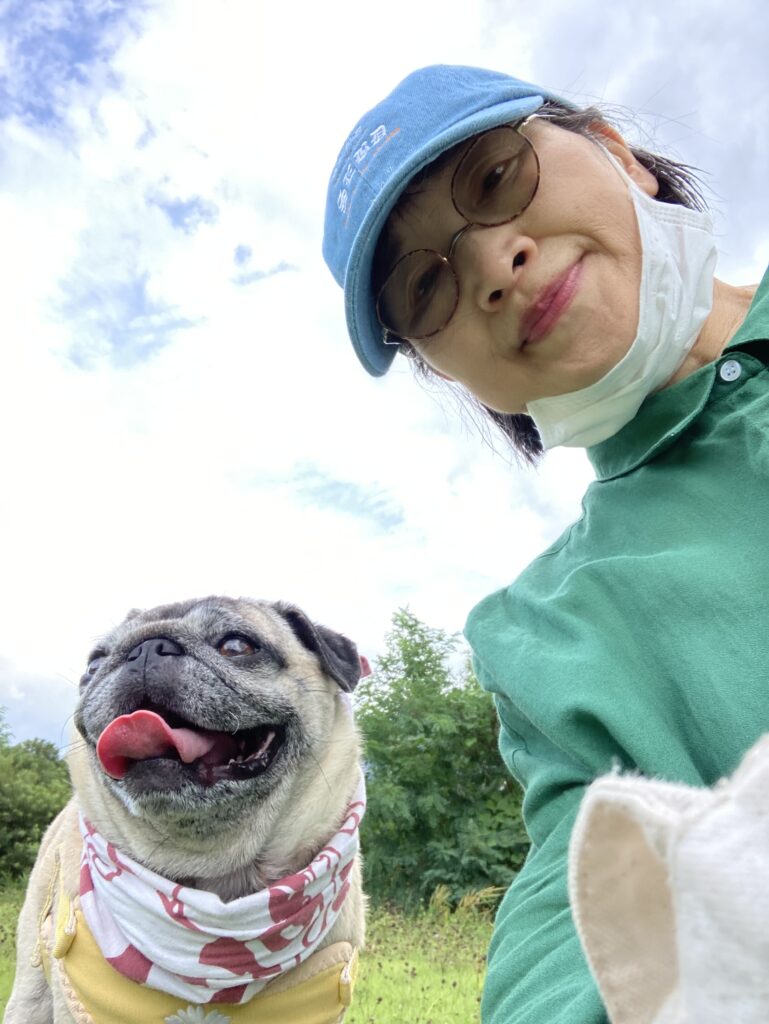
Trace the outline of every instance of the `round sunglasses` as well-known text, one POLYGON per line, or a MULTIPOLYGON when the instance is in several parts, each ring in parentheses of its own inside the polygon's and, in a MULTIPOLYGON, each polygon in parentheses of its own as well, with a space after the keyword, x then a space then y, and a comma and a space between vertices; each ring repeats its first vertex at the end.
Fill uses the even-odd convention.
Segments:
POLYGON ((400 257, 390 271, 376 296, 376 314, 385 332, 384 343, 398 345, 403 341, 422 341, 441 331, 449 324, 459 304, 460 292, 459 278, 451 262, 458 240, 471 228, 497 226, 514 220, 528 207, 536 194, 540 177, 539 159, 532 143, 521 131, 532 117, 516 125, 500 126, 476 136, 471 142, 455 168, 451 182, 452 204, 467 223, 453 235, 446 255, 431 249, 413 250, 400 257))

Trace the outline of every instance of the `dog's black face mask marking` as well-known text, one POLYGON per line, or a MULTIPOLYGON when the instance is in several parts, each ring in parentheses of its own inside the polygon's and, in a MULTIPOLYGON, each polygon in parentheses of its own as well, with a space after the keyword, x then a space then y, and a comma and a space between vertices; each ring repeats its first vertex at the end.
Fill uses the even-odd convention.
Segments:
POLYGON ((263 799, 286 779, 330 727, 335 706, 334 690, 352 691, 360 675, 360 660, 353 642, 311 621, 294 606, 211 598, 132 614, 92 654, 81 682, 81 698, 75 722, 99 763, 105 785, 130 802, 155 804, 166 813, 218 806, 230 800, 263 799), (307 651, 318 661, 308 670, 307 651))
MULTIPOLYGON (((134 712, 114 720, 103 730, 97 745, 97 752, 104 768, 112 778, 121 779, 135 767, 134 778, 146 777, 147 786, 187 780, 210 786, 222 781, 245 781, 265 772, 274 762, 286 738, 285 722, 272 722, 240 730, 234 733, 218 730, 201 730, 198 723, 188 720, 176 710, 190 672, 196 672, 196 665, 185 668, 181 660, 187 656, 181 644, 167 637, 151 637, 142 641, 129 651, 115 679, 123 691, 137 699, 144 694, 134 712)), ((252 661, 257 649, 255 642, 241 638, 236 644, 233 637, 227 639, 234 652, 223 657, 252 661)), ((224 644, 217 645, 220 655, 224 644)))

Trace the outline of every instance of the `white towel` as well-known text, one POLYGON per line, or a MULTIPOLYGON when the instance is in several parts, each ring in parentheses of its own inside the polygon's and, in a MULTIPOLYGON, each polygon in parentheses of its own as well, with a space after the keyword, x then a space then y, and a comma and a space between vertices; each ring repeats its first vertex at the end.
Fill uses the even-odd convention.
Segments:
POLYGON ((751 749, 733 776, 710 789, 700 789, 633 776, 609 775, 596 780, 587 790, 571 837, 569 882, 573 916, 585 953, 613 1024, 767 1024, 769 1020, 769 734, 751 749))

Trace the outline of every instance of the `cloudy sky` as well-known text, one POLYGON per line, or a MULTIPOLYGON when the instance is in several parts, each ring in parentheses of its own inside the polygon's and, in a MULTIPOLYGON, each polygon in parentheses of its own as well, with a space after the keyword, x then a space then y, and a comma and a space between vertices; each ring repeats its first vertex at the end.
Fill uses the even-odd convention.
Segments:
POLYGON ((665 150, 705 169, 717 223, 721 277, 739 284, 758 280, 769 258, 769 18, 764 0, 648 0, 645 4, 591 0, 468 0, 452 9, 444 0, 293 4, 240 0, 0 0, 0 525, 0 700, 17 741, 37 734, 64 745, 82 663, 95 637, 121 619, 127 608, 215 592, 294 600, 316 619, 350 634, 369 657, 377 656, 393 610, 406 603, 429 624, 459 631, 473 602, 508 581, 575 516, 591 471, 580 452, 554 452, 537 471, 522 471, 488 445, 446 402, 413 382, 406 365, 377 381, 360 370, 346 339, 340 294, 319 256, 326 180, 342 141, 359 116, 415 67, 437 62, 483 65, 531 79, 579 102, 605 103, 632 139, 665 150))

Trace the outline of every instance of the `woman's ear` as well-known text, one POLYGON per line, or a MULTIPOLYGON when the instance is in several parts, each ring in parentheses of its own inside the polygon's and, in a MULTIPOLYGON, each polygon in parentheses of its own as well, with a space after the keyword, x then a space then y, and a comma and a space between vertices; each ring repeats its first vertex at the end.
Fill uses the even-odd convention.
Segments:
POLYGON ((656 196, 659 190, 659 184, 656 177, 637 159, 623 137, 616 129, 604 122, 596 120, 590 126, 591 131, 597 139, 619 162, 630 178, 649 196, 656 196))

